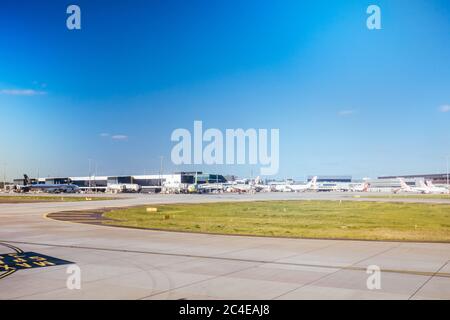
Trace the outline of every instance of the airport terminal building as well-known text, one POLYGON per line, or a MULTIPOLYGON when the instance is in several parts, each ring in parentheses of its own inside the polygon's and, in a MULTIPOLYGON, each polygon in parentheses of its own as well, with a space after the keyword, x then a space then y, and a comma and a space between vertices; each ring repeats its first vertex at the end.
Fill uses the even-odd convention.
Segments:
POLYGON ((442 184, 448 184, 449 180, 449 175, 446 173, 443 173, 439 174, 430 174, 414 175, 394 176, 383 176, 378 178, 381 180, 387 180, 392 179, 403 178, 406 180, 418 180, 431 181, 432 183, 437 185, 442 184))
POLYGON ((405 183, 410 186, 414 187, 426 182, 427 181, 431 181, 435 185, 447 185, 447 174, 420 174, 416 175, 410 175, 388 176, 381 176, 377 179, 369 180, 369 191, 374 192, 392 192, 400 189, 401 187, 399 178, 404 179, 405 183))
MULTIPOLYGON (((200 172, 180 172, 172 174, 138 175, 104 176, 82 176, 62 177, 30 178, 31 184, 75 184, 83 191, 92 191, 105 192, 110 185, 133 184, 140 186, 141 192, 160 192, 164 188, 180 188, 191 184, 220 183, 224 183, 228 181, 221 175, 217 174, 211 174, 200 172)), ((24 179, 14 179, 14 185, 25 185, 24 179)))

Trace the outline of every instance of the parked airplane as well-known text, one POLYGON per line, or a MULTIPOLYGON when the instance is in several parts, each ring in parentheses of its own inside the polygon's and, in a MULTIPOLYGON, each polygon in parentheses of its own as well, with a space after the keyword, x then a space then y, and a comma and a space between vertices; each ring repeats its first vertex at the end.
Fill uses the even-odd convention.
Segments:
POLYGON ((317 189, 317 185, 316 184, 317 180, 317 176, 314 176, 307 184, 301 185, 295 185, 295 184, 287 186, 293 191, 296 192, 303 192, 309 190, 313 190, 317 189))
POLYGON ((412 186, 408 185, 403 178, 398 178, 400 182, 400 189, 395 190, 394 193, 403 192, 412 193, 416 193, 427 194, 431 192, 427 186, 418 186, 420 187, 412 186))
POLYGON ((262 186, 258 186, 251 184, 230 184, 225 187, 225 190, 228 192, 248 193, 251 193, 258 192, 263 189, 262 186))
POLYGON ((449 188, 441 187, 434 186, 431 180, 427 180, 425 186, 429 189, 429 193, 436 194, 449 194, 450 192, 449 188))
POLYGON ((317 190, 317 176, 314 176, 308 183, 299 185, 286 183, 284 184, 275 184, 274 187, 275 191, 284 192, 302 192, 310 190, 317 190))
POLYGON ((225 191, 230 192, 231 192, 254 193, 264 191, 270 191, 270 186, 264 184, 261 178, 258 176, 255 180, 251 180, 247 179, 235 181, 231 183, 224 184, 225 191))
POLYGON ((367 192, 369 187, 369 183, 367 182, 365 182, 360 184, 354 185, 350 188, 350 191, 357 192, 367 192))
POLYGON ((207 183, 205 184, 201 184, 197 186, 197 191, 210 193, 211 192, 222 192, 224 191, 226 187, 224 183, 207 183))
POLYGON ((282 192, 292 192, 292 189, 288 187, 290 186, 290 185, 286 183, 271 183, 270 185, 273 191, 282 192))
POLYGON ((18 192, 41 191, 51 193, 72 193, 79 192, 79 187, 76 185, 68 183, 69 184, 32 184, 28 176, 24 173, 24 185, 19 185, 15 187, 18 192))

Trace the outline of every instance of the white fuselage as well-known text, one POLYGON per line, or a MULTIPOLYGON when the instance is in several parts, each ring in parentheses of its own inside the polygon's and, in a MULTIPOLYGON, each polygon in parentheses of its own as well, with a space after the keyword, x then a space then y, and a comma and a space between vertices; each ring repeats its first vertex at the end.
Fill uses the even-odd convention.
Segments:
POLYGON ((302 192, 310 190, 317 190, 317 184, 316 186, 317 177, 314 177, 312 180, 305 184, 293 184, 289 183, 279 184, 274 184, 273 187, 275 191, 282 192, 302 192))
POLYGON ((139 192, 140 190, 140 186, 137 184, 112 184, 107 186, 107 191, 115 193, 119 193, 134 192, 139 192))
POLYGON ((427 193, 436 194, 449 194, 450 192, 450 190, 446 188, 442 187, 430 186, 432 187, 427 187, 429 188, 428 190, 429 192, 427 193))

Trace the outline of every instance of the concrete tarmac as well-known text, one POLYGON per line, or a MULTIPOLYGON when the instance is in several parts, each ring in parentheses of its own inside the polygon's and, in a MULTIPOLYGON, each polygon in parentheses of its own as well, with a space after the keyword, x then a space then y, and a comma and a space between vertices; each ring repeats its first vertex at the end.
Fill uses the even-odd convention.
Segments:
MULTIPOLYGON (((44 218, 47 213, 70 210, 84 210, 139 205, 183 202, 188 203, 226 201, 317 199, 363 201, 350 195, 338 193, 326 194, 261 193, 254 195, 223 194, 219 195, 121 195, 119 200, 50 203, 0 204, 0 255, 14 252, 11 246, 75 263, 81 269, 81 289, 67 289, 68 265, 64 265, 20 270, 0 279, 0 299, 450 299, 450 244, 292 239, 212 235, 141 230, 63 222, 44 218), (369 265, 381 268, 380 281, 381 288, 370 290, 367 286, 369 265)), ((390 201, 449 203, 445 200, 433 199, 390 199, 390 201)), ((369 199, 373 201, 386 201, 381 199, 369 199)))

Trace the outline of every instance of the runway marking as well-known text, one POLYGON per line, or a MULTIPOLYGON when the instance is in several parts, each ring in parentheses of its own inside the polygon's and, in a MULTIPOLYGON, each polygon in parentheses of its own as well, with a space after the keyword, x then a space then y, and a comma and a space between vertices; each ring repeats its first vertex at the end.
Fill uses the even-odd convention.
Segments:
MULTIPOLYGON (((17 271, 16 269, 11 268, 10 269, 8 265, 8 270, 4 270, 7 271, 1 274, 0 275, 0 280, 5 278, 10 275, 11 275, 17 271)), ((23 253, 23 251, 19 248, 6 243, 0 243, 0 245, 12 249, 18 254, 23 253)), ((2 267, 3 262, 4 261, 0 260, 0 267, 6 269, 6 267, 2 267)))
MULTIPOLYGON (((366 267, 359 267, 351 265, 349 266, 331 265, 309 264, 303 263, 283 262, 268 260, 258 260, 238 258, 211 256, 195 255, 191 254, 171 253, 151 251, 145 251, 122 249, 104 248, 73 245, 65 245, 29 242, 13 241, 9 241, 10 243, 31 245, 75 249, 94 250, 111 252, 134 253, 169 256, 204 259, 217 260, 231 261, 255 263, 266 264, 271 264, 291 266, 304 267, 335 269, 366 272, 366 267)), ((391 273, 424 276, 432 276, 446 278, 450 278, 450 273, 433 272, 409 270, 387 269, 381 269, 385 273, 391 273)))
POLYGON ((7 247, 14 250, 15 251, 17 252, 15 253, 24 253, 22 252, 24 251, 19 248, 11 245, 7 243, 0 242, 0 245, 7 247))
POLYGON ((25 252, 21 249, 4 242, 0 242, 0 245, 14 250, 16 252, 12 253, 0 254, 0 272, 3 271, 0 275, 0 280, 3 279, 19 270, 31 269, 38 268, 48 267, 69 264, 73 264, 73 262, 68 261, 52 257, 34 252, 25 252))
POLYGON ((11 270, 0 275, 0 280, 7 277, 8 276, 14 273, 15 272, 17 271, 13 269, 14 270, 11 270))

